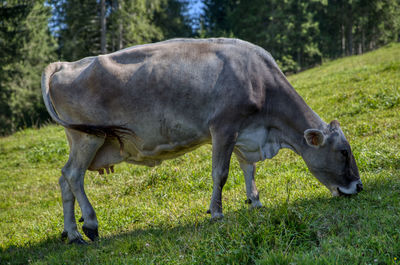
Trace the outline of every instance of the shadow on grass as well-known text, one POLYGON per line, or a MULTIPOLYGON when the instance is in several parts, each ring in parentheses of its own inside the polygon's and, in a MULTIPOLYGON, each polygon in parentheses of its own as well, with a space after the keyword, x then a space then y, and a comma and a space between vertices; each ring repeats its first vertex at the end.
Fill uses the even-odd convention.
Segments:
POLYGON ((59 238, 54 237, 40 243, 20 247, 12 246, 7 249, 1 249, 0 264, 27 264, 31 263, 62 264, 157 263, 224 264, 229 263, 252 264, 266 256, 266 250, 274 250, 284 256, 291 253, 304 252, 320 247, 321 242, 331 235, 338 234, 344 237, 344 247, 346 247, 346 239, 359 222, 381 223, 382 214, 393 218, 392 227, 386 228, 395 231, 400 218, 397 213, 399 204, 400 180, 396 180, 365 183, 365 191, 355 196, 348 198, 319 198, 299 200, 257 210, 249 211, 245 206, 240 210, 226 213, 224 220, 215 222, 202 218, 200 222, 192 222, 172 227, 168 224, 121 233, 115 236, 104 237, 88 246, 79 246, 66 244, 59 238))

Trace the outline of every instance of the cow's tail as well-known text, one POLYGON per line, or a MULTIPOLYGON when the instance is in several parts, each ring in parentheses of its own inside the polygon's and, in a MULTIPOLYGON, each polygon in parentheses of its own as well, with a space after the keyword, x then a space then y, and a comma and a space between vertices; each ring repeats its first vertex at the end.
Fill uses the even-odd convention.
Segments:
POLYGON ((55 109, 50 97, 50 81, 53 75, 58 71, 60 71, 63 63, 61 62, 52 63, 46 67, 42 74, 41 85, 44 102, 47 110, 53 120, 64 127, 67 128, 80 131, 88 134, 95 135, 101 137, 109 137, 116 138, 120 144, 120 151, 122 152, 124 144, 122 140, 125 136, 129 135, 133 137, 137 140, 139 139, 133 131, 123 126, 117 125, 99 125, 77 124, 72 124, 65 121, 60 118, 55 109))

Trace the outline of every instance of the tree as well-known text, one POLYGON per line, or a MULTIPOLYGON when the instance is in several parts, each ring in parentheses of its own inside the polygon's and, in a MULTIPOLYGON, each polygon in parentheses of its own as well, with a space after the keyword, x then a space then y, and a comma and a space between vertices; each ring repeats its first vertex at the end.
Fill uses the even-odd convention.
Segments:
MULTIPOLYGON (((205 12, 203 17, 204 25, 203 25, 206 30, 206 34, 210 36, 225 36, 232 35, 233 26, 237 22, 239 22, 238 17, 232 16, 232 12, 240 7, 247 9, 252 9, 254 3, 248 3, 249 5, 244 4, 239 1, 221 0, 204 0, 205 12)), ((256 13, 248 16, 253 18, 257 17, 256 13)))
POLYGON ((206 6, 202 34, 209 37, 213 36, 238 37, 257 44, 270 51, 285 72, 295 72, 322 62, 323 58, 333 58, 360 53, 377 48, 390 42, 399 40, 400 24, 400 4, 398 0, 263 0, 241 1, 217 0, 203 0, 206 6))
POLYGON ((112 51, 120 49, 124 47, 140 44, 153 42, 174 37, 186 37, 191 36, 191 30, 188 19, 184 15, 185 9, 187 5, 187 1, 177 0, 136 0, 132 1, 122 0, 114 0, 112 3, 111 13, 109 17, 110 31, 114 33, 109 36, 110 47, 112 51), (117 32, 118 37, 115 36, 117 32))
POLYGON ((110 22, 111 24, 112 31, 121 29, 120 35, 120 41, 123 47, 155 41, 162 39, 163 35, 161 29, 153 23, 155 11, 160 10, 161 0, 131 0, 133 1, 125 0, 118 0, 119 4, 119 9, 115 11, 113 20, 110 22))
POLYGON ((59 53, 62 60, 76 60, 83 57, 103 53, 115 51, 128 46, 158 41, 167 38, 178 36, 189 36, 191 33, 191 29, 187 20, 183 13, 187 4, 184 0, 82 0, 64 0, 60 1, 50 0, 55 9, 54 24, 60 25, 56 32, 59 44, 59 53))
POLYGON ((101 6, 101 15, 100 19, 101 23, 101 52, 102 54, 106 53, 106 2, 105 0, 101 0, 100 4, 101 6))
POLYGON ((189 37, 193 36, 192 29, 190 25, 191 22, 188 15, 188 8, 189 2, 182 0, 165 0, 161 2, 161 7, 154 15, 154 22, 161 30, 163 34, 163 39, 167 39, 179 37, 189 37))
POLYGON ((354 8, 352 9, 357 11, 354 21, 353 30, 353 45, 351 46, 353 49, 352 53, 355 53, 358 49, 358 53, 360 53, 374 49, 393 41, 399 41, 400 23, 400 2, 397 0, 376 0, 372 1, 362 0, 353 1, 354 8))
POLYGON ((57 26, 54 32, 58 40, 58 53, 61 60, 73 61, 85 57, 99 54, 101 51, 101 44, 100 7, 99 3, 95 0, 50 0, 50 4, 54 7, 53 24, 57 26))
POLYGON ((0 9, 2 19, 0 23, 0 57, 2 58, 0 62, 0 107, 1 111, 0 116, 0 134, 9 133, 19 128, 33 125, 48 118, 48 114, 43 105, 40 87, 41 72, 48 63, 54 60, 55 43, 48 29, 48 20, 51 15, 50 8, 44 5, 44 0, 28 1, 16 1, 11 1, 3 2, 0 9))
POLYGON ((240 1, 214 0, 205 0, 206 8, 205 25, 208 29, 208 36, 233 36, 247 40, 261 46, 270 52, 277 60, 284 71, 290 72, 297 71, 301 68, 321 62, 321 56, 316 39, 319 33, 318 23, 314 21, 314 16, 318 9, 319 1, 297 0, 255 0, 250 2, 240 1))

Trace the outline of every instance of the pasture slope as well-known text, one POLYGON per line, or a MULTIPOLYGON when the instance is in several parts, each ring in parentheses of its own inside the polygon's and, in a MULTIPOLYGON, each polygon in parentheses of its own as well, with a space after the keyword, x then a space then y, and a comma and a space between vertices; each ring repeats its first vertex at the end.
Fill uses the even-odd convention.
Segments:
POLYGON ((289 77, 292 84, 314 110, 326 121, 338 119, 353 148, 364 185, 364 192, 349 198, 332 198, 329 193, 308 171, 302 159, 289 150, 281 150, 277 157, 259 164, 256 179, 264 209, 250 211, 245 204, 245 190, 244 181, 237 162, 233 159, 229 178, 223 196, 225 220, 212 223, 206 213, 212 190, 210 146, 206 146, 155 168, 149 168, 124 164, 116 166, 116 173, 101 176, 92 172, 86 175, 86 191, 98 215, 101 239, 87 246, 68 245, 59 239, 63 228, 62 210, 58 180, 60 169, 67 160, 68 148, 61 126, 50 125, 40 129, 28 129, 0 139, 0 264, 399 264, 400 256, 400 44, 392 44, 379 50, 362 55, 340 59, 289 77))

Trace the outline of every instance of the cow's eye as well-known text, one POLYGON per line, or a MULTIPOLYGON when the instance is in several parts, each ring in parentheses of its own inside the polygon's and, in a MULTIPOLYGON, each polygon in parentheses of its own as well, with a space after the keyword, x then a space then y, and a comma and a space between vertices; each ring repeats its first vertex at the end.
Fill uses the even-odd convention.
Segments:
POLYGON ((348 157, 348 151, 346 150, 342 150, 340 151, 341 153, 344 157, 348 157))

